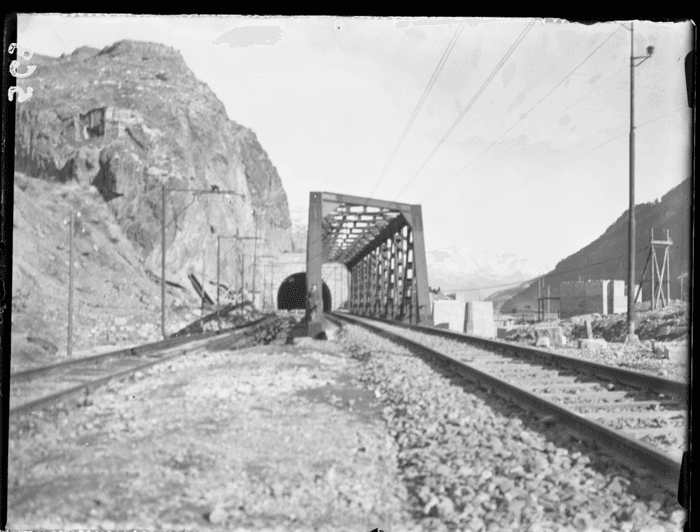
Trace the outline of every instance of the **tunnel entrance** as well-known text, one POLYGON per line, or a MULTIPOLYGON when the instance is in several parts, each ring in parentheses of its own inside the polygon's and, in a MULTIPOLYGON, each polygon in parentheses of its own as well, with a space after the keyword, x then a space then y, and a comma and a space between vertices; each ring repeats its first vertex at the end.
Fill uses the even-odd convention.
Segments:
MULTIPOLYGON (((277 302, 277 308, 281 310, 306 309, 306 272, 299 272, 288 277, 282 282, 278 291, 277 302)), ((323 311, 327 312, 331 310, 331 294, 329 288, 323 281, 322 288, 323 311)))

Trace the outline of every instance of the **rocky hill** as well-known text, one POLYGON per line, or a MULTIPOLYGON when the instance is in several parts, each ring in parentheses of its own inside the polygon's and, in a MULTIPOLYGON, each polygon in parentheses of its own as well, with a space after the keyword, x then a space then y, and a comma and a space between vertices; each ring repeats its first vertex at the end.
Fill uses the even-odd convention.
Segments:
MULTIPOLYGON (((13 276, 13 367, 19 351, 31 358, 65 352, 67 312, 68 220, 71 204, 76 214, 75 253, 76 273, 76 350, 102 344, 133 343, 159 339, 160 299, 162 188, 231 191, 236 195, 169 192, 166 197, 166 279, 169 284, 168 316, 171 333, 195 318, 199 304, 188 275, 215 279, 217 271, 217 236, 260 236, 258 254, 292 251, 291 225, 286 194, 276 170, 253 132, 229 119, 222 104, 205 83, 197 80, 177 50, 158 44, 123 40, 101 50, 83 47, 58 59, 34 54, 32 61, 37 67, 30 78, 18 79, 19 86, 33 86, 33 98, 17 105, 15 149, 15 182, 13 276)), ((232 287, 238 281, 233 239, 222 239, 221 283, 232 287)), ((251 242, 241 253, 253 254, 251 242)))
POLYGON ((485 298, 486 301, 492 301, 493 303, 494 311, 499 312, 505 303, 509 301, 513 297, 517 295, 524 290, 530 285, 530 281, 528 281, 519 285, 501 290, 494 293, 485 298))
MULTIPOLYGON (((670 273, 671 299, 680 299, 681 284, 678 278, 685 272, 689 272, 689 247, 690 211, 692 203, 691 180, 688 178, 668 192, 658 201, 637 205, 635 210, 636 224, 636 279, 639 284, 647 258, 652 229, 656 240, 665 239, 667 229, 674 244, 670 251, 670 273)), ((560 284, 565 281, 608 279, 627 280, 628 211, 625 211, 599 238, 577 252, 559 262, 554 270, 544 275, 544 284, 550 288, 551 297, 558 297, 560 284)), ((534 281, 524 290, 504 303, 502 307, 502 312, 510 312, 514 309, 521 310, 537 309, 537 281, 534 281)), ((650 292, 647 285, 643 289, 643 300, 648 300, 650 292)), ((683 297, 686 301, 688 284, 686 279, 684 285, 686 293, 683 297)), ((659 262, 664 257, 656 252, 659 262)), ((552 311, 556 310, 553 303, 552 311)), ((651 272, 647 271, 647 278, 651 272)))
MULTIPOLYGON (((33 75, 17 82, 33 85, 33 97, 17 107, 15 169, 30 176, 58 182, 74 181, 95 186, 109 206, 115 220, 155 274, 160 273, 161 188, 233 191, 240 195, 199 195, 187 192, 169 192, 166 201, 168 274, 179 274, 205 269, 208 279, 216 273, 216 235, 252 235, 255 231, 254 210, 258 220, 258 235, 266 239, 270 252, 291 250, 291 227, 287 199, 280 178, 252 131, 229 120, 223 105, 206 84, 197 79, 176 50, 160 44, 122 40, 100 51, 84 46, 58 59, 33 55, 37 68, 33 75)), ((225 258, 221 271, 232 272, 231 256, 225 258)))

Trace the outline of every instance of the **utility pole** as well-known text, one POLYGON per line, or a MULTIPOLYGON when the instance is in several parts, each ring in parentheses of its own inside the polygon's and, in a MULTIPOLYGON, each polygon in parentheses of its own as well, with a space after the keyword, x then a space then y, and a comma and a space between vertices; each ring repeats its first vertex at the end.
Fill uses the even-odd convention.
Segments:
MULTIPOLYGON (((240 295, 241 293, 241 301, 242 303, 243 292, 244 270, 245 266, 244 257, 240 252, 240 240, 254 240, 255 237, 244 236, 234 235, 218 235, 219 243, 221 239, 232 239, 236 240, 235 248, 237 251, 237 256, 240 256, 241 260, 241 265, 238 269, 238 273, 240 274, 241 278, 240 295)), ((237 266, 234 266, 234 278, 236 274, 236 270, 237 266)), ((221 259, 219 255, 217 256, 217 260, 219 263, 221 259)), ((231 249, 224 254, 224 257, 231 251, 231 249)), ((229 292, 233 293, 233 289, 229 289, 229 292)), ((219 267, 217 265, 217 270, 219 267)))
POLYGON ((240 244, 239 246, 239 254, 241 258, 241 303, 243 303, 244 299, 244 293, 245 273, 245 252, 241 253, 240 252, 240 244))
POLYGON ((202 258, 202 271, 201 294, 201 313, 200 318, 204 318, 204 307, 205 285, 205 271, 206 249, 206 244, 204 247, 202 258))
POLYGON ((274 291, 275 283, 277 276, 277 263, 273 261, 272 266, 272 274, 270 280, 270 290, 269 288, 270 296, 270 301, 271 309, 277 310, 277 306, 276 299, 274 291))
POLYGON ((217 235, 217 281, 216 285, 217 293, 217 304, 216 302, 217 309, 217 313, 220 306, 220 288, 219 290, 220 282, 220 243, 221 239, 220 235, 217 235))
POLYGON ((270 274, 268 278, 268 283, 267 292, 269 299, 269 306, 272 311, 276 310, 275 307, 273 297, 273 292, 272 294, 273 289, 275 273, 275 263, 270 261, 270 274))
POLYGON ((220 242, 221 240, 220 235, 217 235, 217 271, 216 294, 217 297, 216 302, 217 324, 217 329, 219 330, 221 329, 220 322, 220 242))
POLYGON ((255 238, 254 243, 253 268, 252 298, 253 306, 255 308, 256 286, 256 279, 257 255, 257 241, 258 219, 256 210, 253 210, 254 222, 254 234, 255 238))
POLYGON ((258 223, 258 212, 254 210, 253 212, 255 224, 254 241, 254 246, 253 269, 253 280, 252 293, 253 303, 255 307, 256 289, 257 260, 258 223))
POLYGON ((635 160, 634 153, 635 142, 634 131, 634 37, 633 23, 631 23, 630 88, 630 122, 629 145, 629 215, 628 238, 629 257, 628 262, 628 314, 627 319, 628 329, 627 342, 634 342, 635 338, 635 303, 633 295, 635 284, 636 225, 635 214, 635 197, 634 164, 635 160))
POLYGON ((164 185, 162 188, 162 204, 161 227, 161 331, 163 338, 167 338, 165 327, 165 267, 166 245, 166 189, 164 185))
MULTIPOLYGON (((271 276, 270 266, 271 264, 269 260, 265 260, 263 263, 263 274, 261 300, 261 306, 265 311, 267 308, 267 299, 265 296, 267 292, 268 286, 267 279, 271 276)), ((269 259, 274 258, 274 255, 264 254, 266 255, 261 255, 261 259, 269 259)))
MULTIPOLYGON (((161 229, 161 331, 164 338, 167 338, 165 323, 165 300, 166 296, 165 289, 165 268, 166 246, 166 228, 175 218, 166 224, 166 197, 169 192, 185 192, 194 193, 199 195, 206 194, 233 195, 245 199, 246 195, 232 191, 222 191, 215 187, 208 189, 167 189, 164 184, 162 187, 162 206, 161 229)), ((202 290, 204 290, 204 275, 202 281, 202 290)), ((202 311, 203 309, 203 294, 202 296, 202 311)))
POLYGON ((73 242, 74 220, 74 215, 72 205, 71 207, 70 213, 69 232, 69 287, 68 310, 68 321, 67 344, 67 356, 72 357, 72 332, 73 298, 73 242))
POLYGON ((540 317, 541 313, 544 314, 543 310, 541 310, 542 304, 542 286, 543 280, 541 274, 540 275, 538 279, 538 321, 543 321, 543 316, 542 319, 540 317))
MULTIPOLYGON (((240 249, 239 240, 249 240, 253 237, 242 237, 238 235, 217 235, 217 272, 220 271, 220 265, 222 258, 223 258, 230 253, 231 249, 225 253, 223 257, 221 257, 220 250, 220 243, 222 239, 232 239, 236 240, 235 248, 238 252, 237 255, 240 255, 240 249)), ((227 294, 231 294, 235 293, 232 286, 227 292, 227 294)), ((234 265, 234 279, 236 276, 236 271, 237 265, 234 265)), ((242 278, 243 274, 242 270, 238 270, 242 278)), ((217 306, 219 305, 218 292, 217 293, 217 306)), ((219 283, 218 277, 217 279, 217 288, 219 283)), ((241 286, 240 291, 242 295, 242 284, 241 286)), ((217 273, 217 277, 219 274, 217 273)))
POLYGON ((638 338, 635 334, 635 264, 636 246, 635 193, 635 146, 634 123, 634 68, 650 58, 654 50, 654 46, 647 46, 647 56, 634 57, 634 30, 632 21, 629 28, 631 35, 630 68, 630 122, 629 145, 629 216, 628 239, 629 254, 628 261, 628 306, 627 319, 628 331, 626 342, 636 342, 638 338), (639 63, 635 64, 636 59, 643 59, 639 63))

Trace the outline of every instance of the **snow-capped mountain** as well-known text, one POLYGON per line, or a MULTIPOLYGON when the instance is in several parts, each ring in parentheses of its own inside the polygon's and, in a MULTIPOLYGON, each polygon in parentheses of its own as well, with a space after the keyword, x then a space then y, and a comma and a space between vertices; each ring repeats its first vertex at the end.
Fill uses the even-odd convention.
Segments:
POLYGON ((491 254, 487 253, 474 253, 466 248, 451 247, 429 250, 427 254, 429 284, 433 288, 441 288, 442 292, 476 289, 498 285, 493 289, 483 289, 483 296, 503 288, 508 284, 516 284, 535 277, 540 273, 549 271, 548 267, 534 264, 528 260, 507 252, 491 254))
MULTIPOLYGON (((466 248, 451 247, 430 250, 426 252, 430 288, 441 288, 442 293, 460 291, 470 298, 484 298, 491 294, 535 277, 540 273, 548 272, 552 268, 542 265, 536 265, 527 260, 507 252, 493 254, 472 252, 466 248), (495 286, 493 289, 477 290, 481 287, 495 286)), ((291 209, 292 233, 294 252, 304 252, 306 247, 307 220, 303 211, 291 209)))

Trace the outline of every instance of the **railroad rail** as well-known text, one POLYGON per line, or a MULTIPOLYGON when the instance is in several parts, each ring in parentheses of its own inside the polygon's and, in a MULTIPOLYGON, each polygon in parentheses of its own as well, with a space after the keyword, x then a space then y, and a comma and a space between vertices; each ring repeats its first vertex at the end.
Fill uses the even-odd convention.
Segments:
POLYGON ((208 332, 182 337, 175 337, 152 343, 62 362, 14 373, 10 377, 10 417, 40 409, 65 400, 73 396, 93 390, 115 379, 123 378, 186 353, 196 352, 205 349, 209 350, 225 346, 240 348, 254 341, 270 341, 284 326, 287 320, 273 314, 264 316, 249 323, 221 332, 208 332))
POLYGON ((559 422, 566 429, 589 441, 593 441, 631 467, 651 471, 660 481, 677 490, 683 451, 686 447, 687 399, 688 388, 685 383, 557 354, 541 349, 473 336, 428 326, 409 325, 387 320, 336 312, 331 314, 332 318, 360 325, 380 335, 418 350, 431 360, 488 389, 492 392, 559 422))

